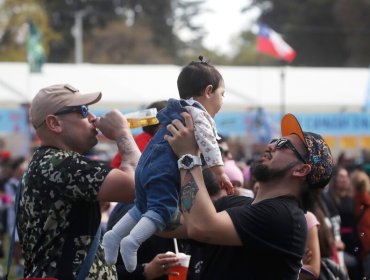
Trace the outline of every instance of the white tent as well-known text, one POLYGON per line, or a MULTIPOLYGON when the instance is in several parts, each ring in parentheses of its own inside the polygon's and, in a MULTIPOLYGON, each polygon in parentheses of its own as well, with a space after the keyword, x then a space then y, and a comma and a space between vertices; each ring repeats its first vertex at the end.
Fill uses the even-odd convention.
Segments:
MULTIPOLYGON (((269 111, 280 111, 283 103, 286 111, 295 112, 359 112, 363 107, 367 90, 369 72, 367 68, 323 68, 275 67, 239 67, 217 66, 225 80, 226 88, 223 111, 243 111, 260 106, 269 111)), ((178 98, 176 79, 182 67, 171 65, 108 65, 86 64, 58 64, 46 63, 41 74, 29 74, 28 63, 0 63, 0 108, 17 106, 22 103, 30 102, 39 89, 52 84, 63 83, 68 83, 84 92, 100 90, 104 93, 101 103, 93 106, 106 109, 116 108, 123 109, 133 109, 145 106, 149 103, 161 99, 178 98)))

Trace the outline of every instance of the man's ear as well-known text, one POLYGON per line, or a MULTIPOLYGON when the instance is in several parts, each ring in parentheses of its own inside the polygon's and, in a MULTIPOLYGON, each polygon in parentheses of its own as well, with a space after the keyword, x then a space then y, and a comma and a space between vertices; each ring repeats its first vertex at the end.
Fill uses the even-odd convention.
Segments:
POLYGON ((309 174, 311 170, 311 166, 307 164, 302 164, 301 166, 294 169, 293 175, 299 177, 303 177, 309 174))
POLYGON ((49 115, 46 117, 45 124, 49 129, 50 130, 56 133, 60 133, 62 130, 61 122, 59 118, 53 115, 49 115))

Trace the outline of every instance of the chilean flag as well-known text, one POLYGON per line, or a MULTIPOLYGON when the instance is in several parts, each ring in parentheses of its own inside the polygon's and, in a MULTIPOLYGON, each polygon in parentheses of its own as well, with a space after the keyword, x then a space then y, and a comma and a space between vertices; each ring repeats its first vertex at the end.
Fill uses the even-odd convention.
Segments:
POLYGON ((259 24, 259 32, 257 38, 257 50, 261 53, 270 55, 279 59, 285 60, 286 61, 291 62, 295 59, 296 54, 295 50, 288 45, 282 38, 280 34, 277 33, 266 25, 264 24, 259 24))

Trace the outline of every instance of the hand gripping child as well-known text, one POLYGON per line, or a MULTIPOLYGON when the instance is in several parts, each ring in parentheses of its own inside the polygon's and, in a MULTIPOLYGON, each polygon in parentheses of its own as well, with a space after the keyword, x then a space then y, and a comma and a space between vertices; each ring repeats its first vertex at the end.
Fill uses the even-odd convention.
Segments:
MULTIPOLYGON (((229 193, 233 193, 233 187, 223 168, 222 156, 217 141, 218 137, 216 127, 213 118, 222 107, 225 88, 223 78, 216 68, 208 63, 200 56, 200 61, 192 62, 183 68, 177 80, 180 100, 170 99, 166 108, 162 109, 157 116, 162 125, 145 149, 140 159, 135 172, 135 190, 136 194, 135 205, 113 228, 104 235, 103 240, 106 262, 111 265, 116 262, 119 248, 127 271, 131 272, 135 270, 137 263, 137 251, 141 244, 157 231, 160 231, 176 222, 179 212, 178 204, 180 185, 180 174, 178 168, 187 168, 187 159, 183 158, 179 161, 166 140, 164 140, 164 135, 168 133, 166 127, 174 118, 184 121, 181 112, 188 112, 193 117, 195 137, 206 164, 214 172, 221 187, 226 189, 229 193)), ((197 165, 203 165, 199 157, 190 158, 190 163, 197 165)))

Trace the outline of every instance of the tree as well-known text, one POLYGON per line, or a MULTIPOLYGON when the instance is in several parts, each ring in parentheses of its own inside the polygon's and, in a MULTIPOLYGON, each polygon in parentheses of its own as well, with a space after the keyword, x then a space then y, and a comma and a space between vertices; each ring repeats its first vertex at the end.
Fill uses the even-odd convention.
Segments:
POLYGON ((119 10, 115 10, 120 6, 120 1, 108 0, 56 0, 52 1, 42 0, 49 17, 51 27, 57 32, 63 33, 63 40, 54 41, 50 41, 50 52, 48 60, 52 62, 72 62, 74 59, 74 46, 73 27, 75 23, 75 19, 78 12, 84 13, 83 20, 84 39, 89 38, 90 34, 89 33, 92 28, 105 26, 108 22, 120 17, 119 10))
POLYGON ((284 36, 284 40, 288 42, 297 52, 297 56, 292 65, 317 66, 346 66, 349 55, 349 50, 347 46, 347 35, 342 25, 338 20, 338 14, 336 8, 336 0, 312 0, 294 1, 276 0, 272 1, 264 0, 253 0, 250 6, 258 6, 261 10, 259 21, 267 24, 284 36))
POLYGON ((86 11, 83 22, 84 42, 89 54, 85 57, 85 61, 96 60, 93 52, 97 51, 100 63, 122 63, 122 61, 129 61, 127 54, 145 61, 168 61, 174 63, 181 63, 181 49, 186 46, 178 37, 176 33, 178 26, 185 26, 195 33, 201 33, 201 28, 191 24, 190 18, 201 12, 200 6, 205 0, 194 1, 174 0, 158 0, 154 1, 148 0, 86 0, 60 1, 45 1, 46 6, 53 28, 63 34, 64 40, 57 42, 51 42, 51 52, 48 60, 58 62, 72 60, 74 39, 71 33, 74 22, 74 16, 77 11, 86 11), (101 49, 109 49, 110 55, 103 55, 101 50, 92 47, 91 42, 97 42, 101 49), (150 50, 143 56, 141 49, 145 46, 138 47, 140 42, 146 42, 150 50), (114 41, 98 41, 93 37, 99 34, 100 37, 110 38, 114 41), (120 45, 125 46, 126 50, 131 46, 137 46, 126 53, 126 57, 122 57, 124 52, 120 45), (112 38, 111 31, 119 36, 112 38), (152 50, 154 57, 149 59, 152 50), (114 26, 113 31, 107 28, 114 26), (184 11, 179 13, 179 8, 184 11), (147 39, 150 38, 149 45, 147 39), (140 52, 135 54, 136 50, 140 52), (104 61, 101 59, 109 59, 104 61))
POLYGON ((163 49, 155 45, 152 39, 154 35, 149 28, 139 25, 128 27, 120 21, 115 21, 107 24, 105 28, 99 28, 97 27, 91 30, 90 34, 90 39, 85 42, 85 60, 94 63, 103 63, 110 62, 126 64, 170 64, 173 60, 163 49))
POLYGON ((31 19, 36 24, 43 35, 42 38, 43 46, 46 53, 50 52, 47 43, 50 40, 58 40, 60 37, 49 28, 48 19, 46 14, 39 2, 35 0, 26 1, 20 0, 5 0, 0 7, 0 61, 27 61, 26 43, 28 31, 28 21, 31 19))
POLYGON ((338 20, 342 26, 347 39, 346 42, 346 46, 349 50, 349 54, 347 57, 346 65, 351 66, 359 66, 368 67, 370 63, 370 20, 369 16, 370 10, 370 5, 369 1, 363 0, 356 1, 340 0, 336 1, 335 12, 338 20))

